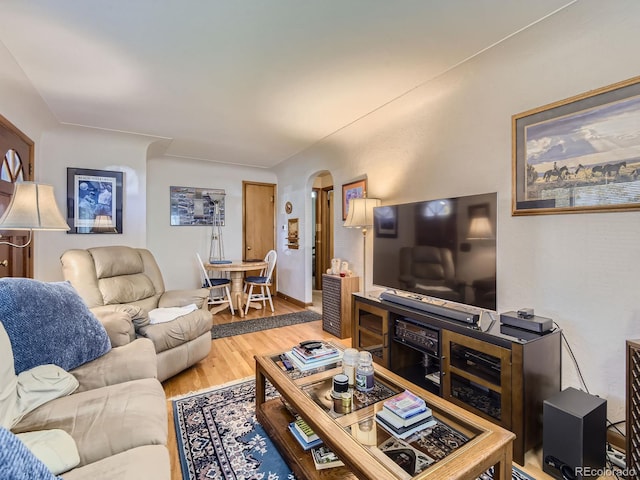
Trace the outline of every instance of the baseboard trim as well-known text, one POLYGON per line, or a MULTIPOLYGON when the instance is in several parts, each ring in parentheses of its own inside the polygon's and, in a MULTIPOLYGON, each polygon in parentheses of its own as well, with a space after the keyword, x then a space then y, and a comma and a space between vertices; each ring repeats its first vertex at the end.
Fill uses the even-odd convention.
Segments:
POLYGON ((276 294, 277 297, 287 301, 294 304, 295 305, 304 308, 306 308, 313 305, 312 303, 306 303, 304 302, 289 296, 278 291, 276 294))

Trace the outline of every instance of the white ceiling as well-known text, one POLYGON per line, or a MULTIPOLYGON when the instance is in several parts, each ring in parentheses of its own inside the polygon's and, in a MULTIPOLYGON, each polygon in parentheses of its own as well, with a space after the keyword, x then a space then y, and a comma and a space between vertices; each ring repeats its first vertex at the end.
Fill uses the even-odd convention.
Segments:
POLYGON ((136 133, 170 139, 167 155, 270 168, 398 97, 574 1, 571 0, 119 0, 0 0, 0 38, 61 123, 136 133))

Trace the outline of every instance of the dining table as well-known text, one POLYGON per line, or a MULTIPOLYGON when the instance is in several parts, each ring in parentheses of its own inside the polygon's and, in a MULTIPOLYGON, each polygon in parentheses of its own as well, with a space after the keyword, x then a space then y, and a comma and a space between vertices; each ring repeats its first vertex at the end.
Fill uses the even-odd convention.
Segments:
MULTIPOLYGON (((249 261, 243 260, 221 260, 217 261, 211 261, 204 265, 207 271, 229 272, 231 283, 231 300, 235 311, 239 312, 241 317, 245 316, 243 307, 247 295, 244 291, 244 278, 245 272, 258 271, 268 266, 268 262, 261 260, 253 260, 249 261)), ((258 302, 251 302, 249 307, 256 308, 262 308, 262 304, 258 302)), ((227 307, 222 303, 214 313, 227 307)))

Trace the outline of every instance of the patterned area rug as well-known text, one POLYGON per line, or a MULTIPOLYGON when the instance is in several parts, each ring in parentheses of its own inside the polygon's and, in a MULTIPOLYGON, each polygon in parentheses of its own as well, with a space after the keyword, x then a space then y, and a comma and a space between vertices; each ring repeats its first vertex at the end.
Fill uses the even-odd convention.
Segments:
MULTIPOLYGON (((255 417, 255 379, 251 378, 218 387, 208 391, 192 394, 172 401, 178 447, 183 479, 194 480, 198 479, 253 480, 294 480, 294 476, 255 417)), ((267 398, 272 398, 277 395, 272 386, 267 384, 267 398)))
MULTIPOLYGON (((255 378, 249 378, 172 400, 178 447, 183 479, 193 480, 208 479, 243 480, 296 480, 294 476, 255 417, 255 378)), ((533 480, 531 477, 513 466, 513 480, 533 480)), ((267 382, 267 398, 273 398, 277 396, 275 389, 267 382)), ((492 476, 490 471, 481 476, 481 480, 491 480, 492 476)))
POLYGON ((214 325, 212 329, 212 338, 214 339, 238 335, 275 328, 303 323, 320 320, 322 319, 322 315, 309 310, 299 312, 249 320, 238 321, 219 325, 214 325))

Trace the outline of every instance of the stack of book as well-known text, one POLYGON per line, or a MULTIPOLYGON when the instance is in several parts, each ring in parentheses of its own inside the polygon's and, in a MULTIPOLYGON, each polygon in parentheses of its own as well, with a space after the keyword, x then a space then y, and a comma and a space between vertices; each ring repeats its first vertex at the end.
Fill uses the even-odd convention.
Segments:
POLYGON ((333 345, 323 342, 319 342, 315 348, 311 348, 300 345, 293 346, 292 351, 284 352, 294 366, 300 370, 304 371, 338 362, 342 357, 342 351, 333 345))
POLYGON ((432 415, 432 412, 423 399, 406 390, 400 394, 387 400, 383 404, 383 409, 376 413, 376 421, 386 430, 397 438, 404 439, 420 431, 437 424, 432 415))
POLYGON ((299 417, 289 424, 289 429, 301 446, 305 451, 323 444, 322 440, 317 436, 309 426, 302 418, 299 417))

